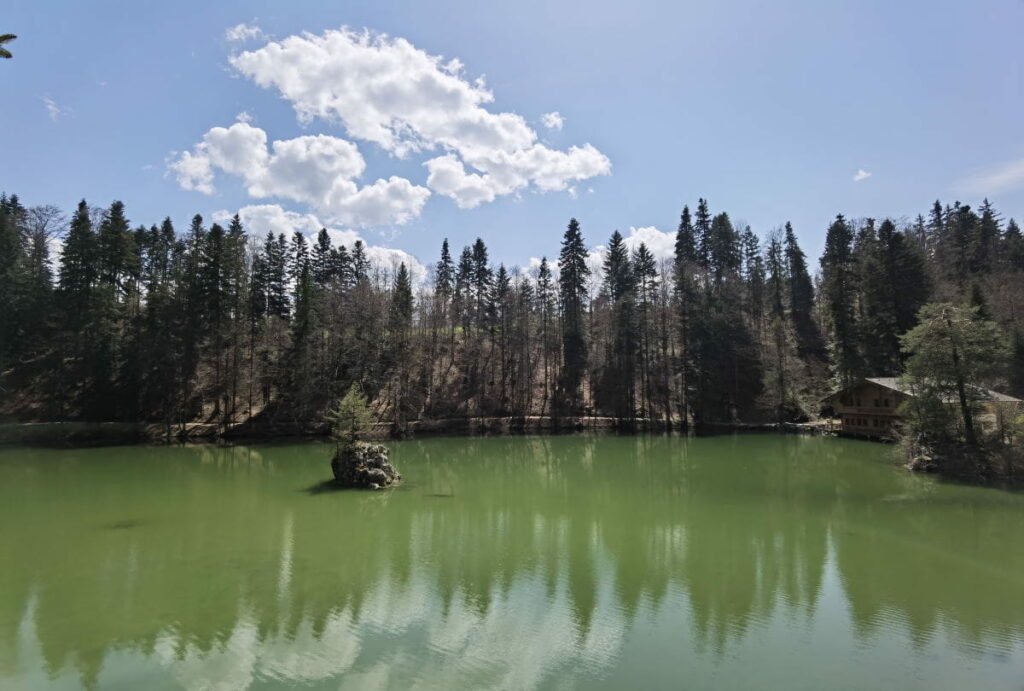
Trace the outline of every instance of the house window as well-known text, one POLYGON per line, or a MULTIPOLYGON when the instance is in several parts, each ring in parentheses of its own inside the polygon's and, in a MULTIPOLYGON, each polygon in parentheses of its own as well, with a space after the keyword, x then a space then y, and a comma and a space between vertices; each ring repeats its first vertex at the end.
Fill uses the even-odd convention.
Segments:
POLYGON ((859 407, 861 406, 861 399, 858 397, 856 400, 856 406, 859 407))
POLYGON ((884 407, 889 407, 889 399, 884 399, 883 403, 884 405, 884 407))

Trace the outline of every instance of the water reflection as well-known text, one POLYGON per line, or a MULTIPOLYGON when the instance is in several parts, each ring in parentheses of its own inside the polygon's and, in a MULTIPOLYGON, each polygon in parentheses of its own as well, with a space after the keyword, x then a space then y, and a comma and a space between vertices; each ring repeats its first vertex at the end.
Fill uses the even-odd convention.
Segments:
POLYGON ((0 549, 9 568, 0 569, 0 680, 29 687, 70 679, 87 688, 165 678, 187 688, 332 681, 342 687, 535 688, 567 681, 593 687, 622 678, 680 681, 673 667, 721 669, 749 655, 783 655, 808 631, 828 634, 806 642, 805 654, 907 642, 916 651, 952 650, 978 663, 1019 663, 1024 645, 1024 565, 1022 496, 940 484, 894 471, 875 458, 885 447, 823 439, 743 437, 706 440, 572 437, 531 439, 431 440, 396 445, 396 462, 410 480, 396 491, 308 493, 325 471, 326 447, 27 450, 0 454, 0 549), (654 640, 674 647, 676 659, 650 662, 654 640))

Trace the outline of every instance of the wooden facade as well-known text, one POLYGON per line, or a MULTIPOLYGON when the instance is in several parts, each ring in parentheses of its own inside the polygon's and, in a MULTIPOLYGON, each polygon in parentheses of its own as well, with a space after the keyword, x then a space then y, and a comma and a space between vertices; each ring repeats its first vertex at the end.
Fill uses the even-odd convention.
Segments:
MULTIPOLYGON (((840 431, 844 434, 877 438, 893 438, 903 421, 898 408, 913 393, 903 387, 897 378, 891 377, 865 378, 865 379, 829 396, 824 402, 834 410, 834 416, 840 420, 840 431)), ((977 392, 981 409, 976 421, 984 428, 998 425, 1000 419, 1019 411, 1022 402, 1018 399, 990 390, 977 392)), ((950 400, 949 405, 955 405, 956 401, 950 400)))
POLYGON ((903 420, 897 411, 901 403, 907 398, 908 394, 900 390, 895 378, 867 378, 830 396, 826 402, 831 405, 835 416, 840 419, 840 430, 847 434, 881 438, 893 436, 903 420))

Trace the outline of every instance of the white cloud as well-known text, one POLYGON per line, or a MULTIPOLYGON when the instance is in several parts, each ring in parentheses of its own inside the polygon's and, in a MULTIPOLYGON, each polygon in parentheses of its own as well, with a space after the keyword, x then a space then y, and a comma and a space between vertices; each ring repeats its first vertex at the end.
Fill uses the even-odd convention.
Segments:
POLYGON ((653 226, 639 227, 630 227, 629 232, 624 238, 624 243, 631 252, 635 251, 641 243, 645 243, 655 260, 673 259, 675 250, 675 233, 662 231, 653 226))
POLYGON ((41 98, 49 118, 55 122, 61 117, 71 113, 70 109, 61 106, 48 96, 45 96, 41 98))
MULTIPOLYGON (((674 232, 660 230, 653 225, 643 227, 630 227, 628 232, 623 239, 623 243, 631 253, 637 250, 641 243, 645 244, 656 261, 669 260, 674 259, 675 237, 674 232)), ((607 250, 607 245, 601 244, 589 249, 586 262, 591 271, 591 290, 597 287, 602 280, 603 264, 607 250)), ((527 271, 530 275, 535 276, 541 260, 536 257, 529 257, 527 271)), ((549 265, 556 276, 558 272, 557 262, 549 260, 549 265)))
POLYGON ((959 193, 977 195, 988 195, 1004 191, 1024 188, 1024 157, 978 171, 957 181, 952 185, 952 189, 959 193))
POLYGON ((562 117, 558 111, 542 114, 541 121, 545 128, 561 130, 563 127, 565 120, 563 116, 562 117))
MULTIPOLYGON (((270 232, 277 234, 283 233, 289 237, 297 230, 306 236, 311 243, 322 228, 326 227, 334 245, 344 244, 349 250, 357 240, 362 240, 372 265, 393 272, 401 262, 405 262, 414 282, 419 284, 426 280, 427 269, 416 257, 402 250, 369 244, 356 230, 334 227, 312 214, 289 211, 277 204, 246 205, 236 212, 249 235, 261 240, 270 232)), ((212 214, 213 221, 227 223, 234 214, 226 210, 219 210, 212 214)))
POLYGON ((230 43, 240 43, 265 38, 266 36, 262 30, 257 25, 251 24, 240 23, 225 30, 224 39, 230 43))
POLYGON ((429 160, 425 164, 429 172, 427 183, 428 187, 438 193, 452 198, 460 208, 473 208, 481 203, 493 201, 497 196, 491 181, 476 173, 467 173, 464 164, 453 153, 429 160))
POLYGON ((351 137, 372 142, 401 158, 412 153, 441 150, 442 154, 427 161, 429 188, 454 199, 459 207, 470 208, 533 185, 540 191, 566 190, 573 181, 611 173, 611 162, 590 143, 559 152, 543 145, 521 115, 509 112, 492 112, 484 106, 495 100, 481 77, 471 82, 462 76, 463 63, 427 54, 404 39, 366 32, 358 33, 344 28, 317 35, 308 33, 294 36, 230 57, 233 67, 263 88, 276 88, 292 104, 300 120, 308 122, 315 118, 342 123, 351 137))
POLYGON ((872 173, 866 171, 860 168, 852 178, 854 182, 859 182, 868 178, 872 176, 872 173))
POLYGON ((169 168, 182 188, 211 194, 215 191, 214 177, 217 170, 240 177, 245 181, 248 194, 255 198, 282 198, 310 204, 333 222, 359 226, 403 224, 417 217, 430 194, 429 190, 396 175, 359 188, 354 180, 363 174, 366 164, 356 145, 350 141, 325 135, 314 135, 274 141, 268 149, 266 132, 245 122, 237 122, 228 128, 218 127, 211 128, 194 148, 172 159, 169 168))
POLYGON ((253 122, 253 116, 248 110, 244 110, 236 115, 236 121, 243 123, 250 124, 253 122))

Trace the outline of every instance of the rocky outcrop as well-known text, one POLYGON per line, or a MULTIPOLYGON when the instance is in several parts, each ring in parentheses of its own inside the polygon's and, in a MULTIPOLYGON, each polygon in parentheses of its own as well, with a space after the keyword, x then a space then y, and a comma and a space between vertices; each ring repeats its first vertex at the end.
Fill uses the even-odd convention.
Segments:
POLYGON ((401 480, 401 476, 390 462, 388 449, 384 445, 355 441, 339 446, 331 462, 331 466, 336 483, 341 486, 354 488, 379 489, 390 486, 401 480))

